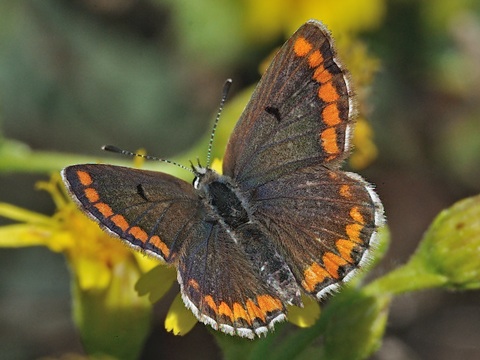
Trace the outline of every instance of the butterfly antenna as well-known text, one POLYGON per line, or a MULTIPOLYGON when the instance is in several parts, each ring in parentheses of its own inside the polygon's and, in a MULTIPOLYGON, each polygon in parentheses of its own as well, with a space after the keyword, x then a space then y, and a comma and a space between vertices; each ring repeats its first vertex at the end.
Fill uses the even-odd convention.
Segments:
POLYGON ((138 157, 143 158, 147 160, 150 160, 163 162, 177 166, 190 172, 194 173, 195 172, 191 169, 183 165, 170 160, 160 158, 153 156, 135 153, 127 150, 124 150, 112 145, 104 145, 103 147, 102 145, 102 150, 120 154, 133 157, 138 157))
POLYGON ((222 96, 219 108, 212 130, 210 137, 207 154, 207 161, 206 168, 210 168, 211 156, 211 152, 214 138, 218 123, 228 95, 232 83, 232 79, 227 79, 223 87, 222 94, 222 96))

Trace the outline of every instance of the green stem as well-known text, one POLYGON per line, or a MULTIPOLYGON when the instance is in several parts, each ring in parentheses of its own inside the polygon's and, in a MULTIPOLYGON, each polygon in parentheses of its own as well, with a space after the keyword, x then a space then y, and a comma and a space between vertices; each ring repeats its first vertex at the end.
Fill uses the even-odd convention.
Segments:
POLYGON ((392 295, 432 288, 444 286, 448 283, 448 279, 444 276, 434 273, 425 268, 424 264, 420 261, 416 261, 413 259, 406 264, 394 270, 382 277, 370 283, 363 289, 365 293, 371 295, 390 294, 392 295))
MULTIPOLYGON (((0 142, 0 173, 6 173, 10 172, 21 173, 43 173, 43 174, 55 172, 69 165, 85 163, 106 163, 132 167, 135 165, 130 157, 118 156, 118 158, 110 158, 106 159, 101 156, 98 157, 46 151, 39 151, 33 150, 23 143, 13 140, 8 140, 2 139, 0 142)), ((156 162, 146 162, 142 165, 142 169, 150 169, 161 170, 167 164, 156 162)), ((183 175, 187 172, 175 167, 168 168, 174 172, 178 170, 179 176, 183 175)), ((103 154, 99 149, 99 155, 103 154)))

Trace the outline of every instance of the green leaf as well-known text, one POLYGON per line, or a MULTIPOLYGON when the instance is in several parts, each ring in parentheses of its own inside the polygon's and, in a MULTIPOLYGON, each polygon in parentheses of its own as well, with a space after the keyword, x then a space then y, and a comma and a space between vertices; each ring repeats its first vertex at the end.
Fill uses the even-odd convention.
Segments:
POLYGON ((137 283, 135 285, 135 289, 138 293, 140 297, 149 293, 149 301, 152 303, 159 301, 171 287, 176 279, 176 270, 173 268, 162 264, 157 266, 148 272, 141 276, 137 283))

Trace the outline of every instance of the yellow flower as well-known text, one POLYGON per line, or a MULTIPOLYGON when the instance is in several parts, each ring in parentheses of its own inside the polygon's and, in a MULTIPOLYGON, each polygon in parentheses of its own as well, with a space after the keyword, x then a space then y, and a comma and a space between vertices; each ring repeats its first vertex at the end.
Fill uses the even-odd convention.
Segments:
POLYGON ((294 32, 301 24, 312 18, 322 20, 334 34, 364 31, 376 28, 382 23, 386 9, 386 2, 382 0, 372 0, 367 3, 355 0, 326 0, 313 2, 308 0, 269 0, 263 1, 245 0, 245 30, 248 35, 248 41, 255 41, 260 42, 283 35, 288 35, 294 32))
POLYGON ((47 246, 50 250, 65 254, 72 275, 72 295, 74 319, 80 331, 83 343, 88 353, 102 353, 124 359, 132 359, 137 358, 150 327, 151 305, 147 297, 139 297, 134 287, 140 275, 158 265, 158 261, 150 259, 141 254, 136 254, 116 239, 112 238, 82 213, 66 194, 59 175, 55 174, 49 182, 39 182, 37 187, 50 193, 56 206, 56 213, 51 217, 4 203, 0 203, 0 215, 18 222, 0 227, 0 247, 47 246))

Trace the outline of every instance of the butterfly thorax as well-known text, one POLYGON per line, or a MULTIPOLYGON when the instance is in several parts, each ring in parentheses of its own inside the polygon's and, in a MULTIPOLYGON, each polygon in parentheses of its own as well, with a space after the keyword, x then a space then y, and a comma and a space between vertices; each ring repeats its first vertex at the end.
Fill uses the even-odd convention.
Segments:
POLYGON ((230 177, 221 175, 210 169, 200 168, 195 168, 196 175, 194 186, 212 215, 212 221, 217 222, 226 227, 231 240, 240 247, 252 266, 252 270, 256 272, 260 279, 266 283, 270 290, 283 301, 289 304, 301 305, 300 290, 289 267, 284 258, 274 244, 270 241, 266 230, 255 219, 252 208, 247 204, 252 203, 230 177))
POLYGON ((205 203, 213 212, 215 217, 218 216, 218 220, 225 223, 231 230, 233 230, 244 224, 250 222, 249 212, 245 197, 230 177, 219 174, 213 170, 204 168, 196 168, 196 177, 193 182, 196 190, 205 203))

